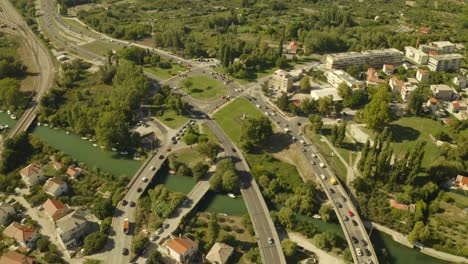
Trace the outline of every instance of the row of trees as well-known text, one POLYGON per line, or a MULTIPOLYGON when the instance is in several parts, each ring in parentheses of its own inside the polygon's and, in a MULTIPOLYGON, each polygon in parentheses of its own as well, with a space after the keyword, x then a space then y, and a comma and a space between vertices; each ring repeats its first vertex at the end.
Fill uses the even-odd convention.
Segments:
POLYGON ((340 102, 334 102, 332 96, 322 97, 317 100, 308 98, 303 100, 299 106, 297 106, 291 101, 289 96, 285 93, 283 93, 276 102, 276 105, 283 111, 290 112, 296 115, 305 116, 312 114, 321 114, 327 116, 335 115, 339 115, 343 109, 343 104, 340 102))

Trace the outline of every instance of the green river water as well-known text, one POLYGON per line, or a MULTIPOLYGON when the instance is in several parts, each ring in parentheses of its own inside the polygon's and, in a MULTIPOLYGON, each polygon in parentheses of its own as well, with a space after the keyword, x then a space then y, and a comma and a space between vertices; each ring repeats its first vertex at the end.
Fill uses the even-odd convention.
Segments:
MULTIPOLYGON (((116 175, 127 175, 132 176, 141 164, 141 162, 130 159, 126 159, 114 152, 102 150, 98 147, 93 147, 93 144, 74 135, 67 135, 64 131, 45 127, 36 127, 33 131, 34 134, 53 147, 67 154, 90 167, 96 167, 110 172, 116 175)), ((371 238, 376 249, 381 248, 385 248, 390 258, 390 263, 395 264, 443 264, 450 263, 426 255, 395 242, 391 237, 374 229, 371 238)), ((212 193, 208 193, 199 206, 199 210, 237 215, 242 215, 247 213, 246 206, 240 196, 235 199, 230 198, 225 195, 216 195, 212 193)), ((167 168, 159 172, 158 183, 165 184, 171 191, 178 191, 186 194, 191 190, 195 183, 191 177, 176 175, 169 175, 167 168)), ((340 225, 333 223, 326 223, 320 220, 309 218, 308 219, 316 224, 321 231, 334 231, 343 236, 343 233, 340 225)), ((11 127, 17 122, 10 119, 6 113, 0 113, 0 124, 7 124, 11 127)))

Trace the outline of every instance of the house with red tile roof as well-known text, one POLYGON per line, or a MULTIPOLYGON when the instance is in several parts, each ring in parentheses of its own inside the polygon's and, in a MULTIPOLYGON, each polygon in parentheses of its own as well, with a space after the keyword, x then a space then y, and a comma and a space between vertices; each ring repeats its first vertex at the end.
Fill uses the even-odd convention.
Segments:
POLYGON ((290 54, 297 54, 298 49, 299 47, 299 43, 295 41, 291 41, 291 43, 290 41, 287 47, 287 53, 290 54))
POLYGON ((379 79, 379 77, 375 68, 370 67, 367 71, 367 85, 373 85, 382 84, 386 83, 386 81, 382 79, 379 79))
POLYGON ((458 100, 460 101, 454 101, 450 103, 449 104, 448 108, 451 112, 455 112, 466 111, 468 109, 467 105, 468 104, 464 101, 458 100))
POLYGON ((21 170, 20 173, 21 177, 23 181, 26 185, 27 187, 31 187, 36 185, 45 180, 45 179, 42 168, 38 163, 32 163, 21 170))
POLYGON ((393 199, 389 199, 390 207, 401 210, 408 211, 409 211, 409 205, 399 203, 393 199))
POLYGON ((420 27, 419 32, 425 34, 429 34, 430 32, 430 27, 420 27))
POLYGON ((168 242, 166 246, 167 250, 167 254, 169 255, 173 258, 179 263, 186 263, 186 261, 190 259, 198 250, 198 244, 190 239, 185 237, 176 237, 168 242))
POLYGON ((22 254, 15 251, 8 251, 8 252, 1 256, 0 259, 0 263, 3 264, 35 264, 36 262, 35 258, 33 257, 27 256, 22 254))
POLYGON ((33 248, 35 244, 35 242, 39 236, 38 232, 37 231, 34 227, 28 227, 17 222, 12 222, 8 227, 4 229, 3 234, 7 237, 14 239, 20 246, 25 247, 29 249, 33 248))
POLYGON ((57 178, 51 178, 47 180, 43 187, 44 192, 54 197, 57 197, 63 194, 68 192, 68 184, 65 182, 57 178))
POLYGON ((428 80, 430 75, 429 76, 429 72, 424 69, 420 68, 419 68, 417 72, 416 73, 416 79, 421 82, 421 81, 428 80))
POLYGON ((52 164, 55 170, 57 170, 57 171, 62 169, 64 166, 62 163, 55 161, 53 162, 52 163, 52 164))
POLYGON ((459 188, 463 190, 468 191, 468 177, 460 175, 457 175, 456 179, 454 183, 454 187, 459 188))
POLYGON ((53 222, 54 220, 54 222, 64 216, 70 212, 70 209, 68 205, 64 204, 59 200, 53 199, 49 199, 42 205, 42 209, 44 210, 44 213, 50 217, 53 222))
POLYGON ((72 179, 76 179, 77 177, 81 176, 82 172, 82 169, 78 167, 68 167, 67 172, 66 170, 66 174, 72 178, 72 179))
POLYGON ((392 75, 395 69, 395 67, 393 65, 389 64, 384 64, 382 70, 386 75, 392 75))

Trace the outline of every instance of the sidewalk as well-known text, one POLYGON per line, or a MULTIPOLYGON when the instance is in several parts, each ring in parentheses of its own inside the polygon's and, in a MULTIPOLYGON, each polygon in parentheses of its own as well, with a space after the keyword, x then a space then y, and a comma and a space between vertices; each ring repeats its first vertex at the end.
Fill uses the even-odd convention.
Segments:
POLYGON ((335 155, 336 155, 345 166, 347 170, 347 184, 349 185, 355 179, 355 175, 353 169, 348 163, 341 155, 333 145, 326 137, 322 135, 321 137, 321 141, 324 142, 333 150, 334 154, 335 155))
POLYGON ((301 234, 296 232, 288 232, 288 235, 289 239, 297 243, 298 245, 303 247, 303 248, 313 252, 316 254, 319 261, 319 263, 330 264, 344 264, 345 262, 344 260, 336 256, 317 247, 307 238, 301 234))

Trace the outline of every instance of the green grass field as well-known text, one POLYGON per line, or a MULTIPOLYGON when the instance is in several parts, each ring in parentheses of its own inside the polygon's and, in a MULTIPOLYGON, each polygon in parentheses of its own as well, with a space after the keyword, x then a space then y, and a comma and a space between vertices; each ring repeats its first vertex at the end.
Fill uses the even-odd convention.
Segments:
POLYGON ((81 46, 83 48, 93 53, 103 56, 105 56, 108 52, 113 50, 118 51, 122 49, 122 46, 117 45, 98 40, 94 41, 81 46))
POLYGON ((215 99, 219 98, 227 93, 227 89, 223 83, 211 77, 203 75, 194 75, 185 79, 179 83, 179 87, 180 87, 191 96, 196 99, 206 100, 215 99), (188 88, 184 87, 185 80, 191 80, 193 84, 192 87, 188 88))
POLYGON ((185 164, 189 166, 190 167, 192 167, 199 162, 203 162, 204 158, 194 149, 184 149, 182 150, 176 151, 178 152, 171 154, 176 157, 176 160, 185 164))
POLYGON ((185 116, 179 115, 174 111, 170 110, 166 110, 162 116, 156 116, 156 118, 167 126, 173 129, 176 129, 183 125, 189 118, 185 116))
POLYGON ((242 122, 242 117, 244 112, 248 118, 259 118, 263 114, 253 105, 247 100, 243 98, 239 98, 230 103, 214 114, 214 118, 216 121, 230 138, 237 143, 239 142, 242 122))
POLYGON ((172 68, 168 69, 164 69, 154 66, 144 66, 144 71, 145 71, 158 77, 164 80, 166 80, 174 76, 178 75, 179 72, 184 72, 188 69, 175 63, 172 63, 172 68))

